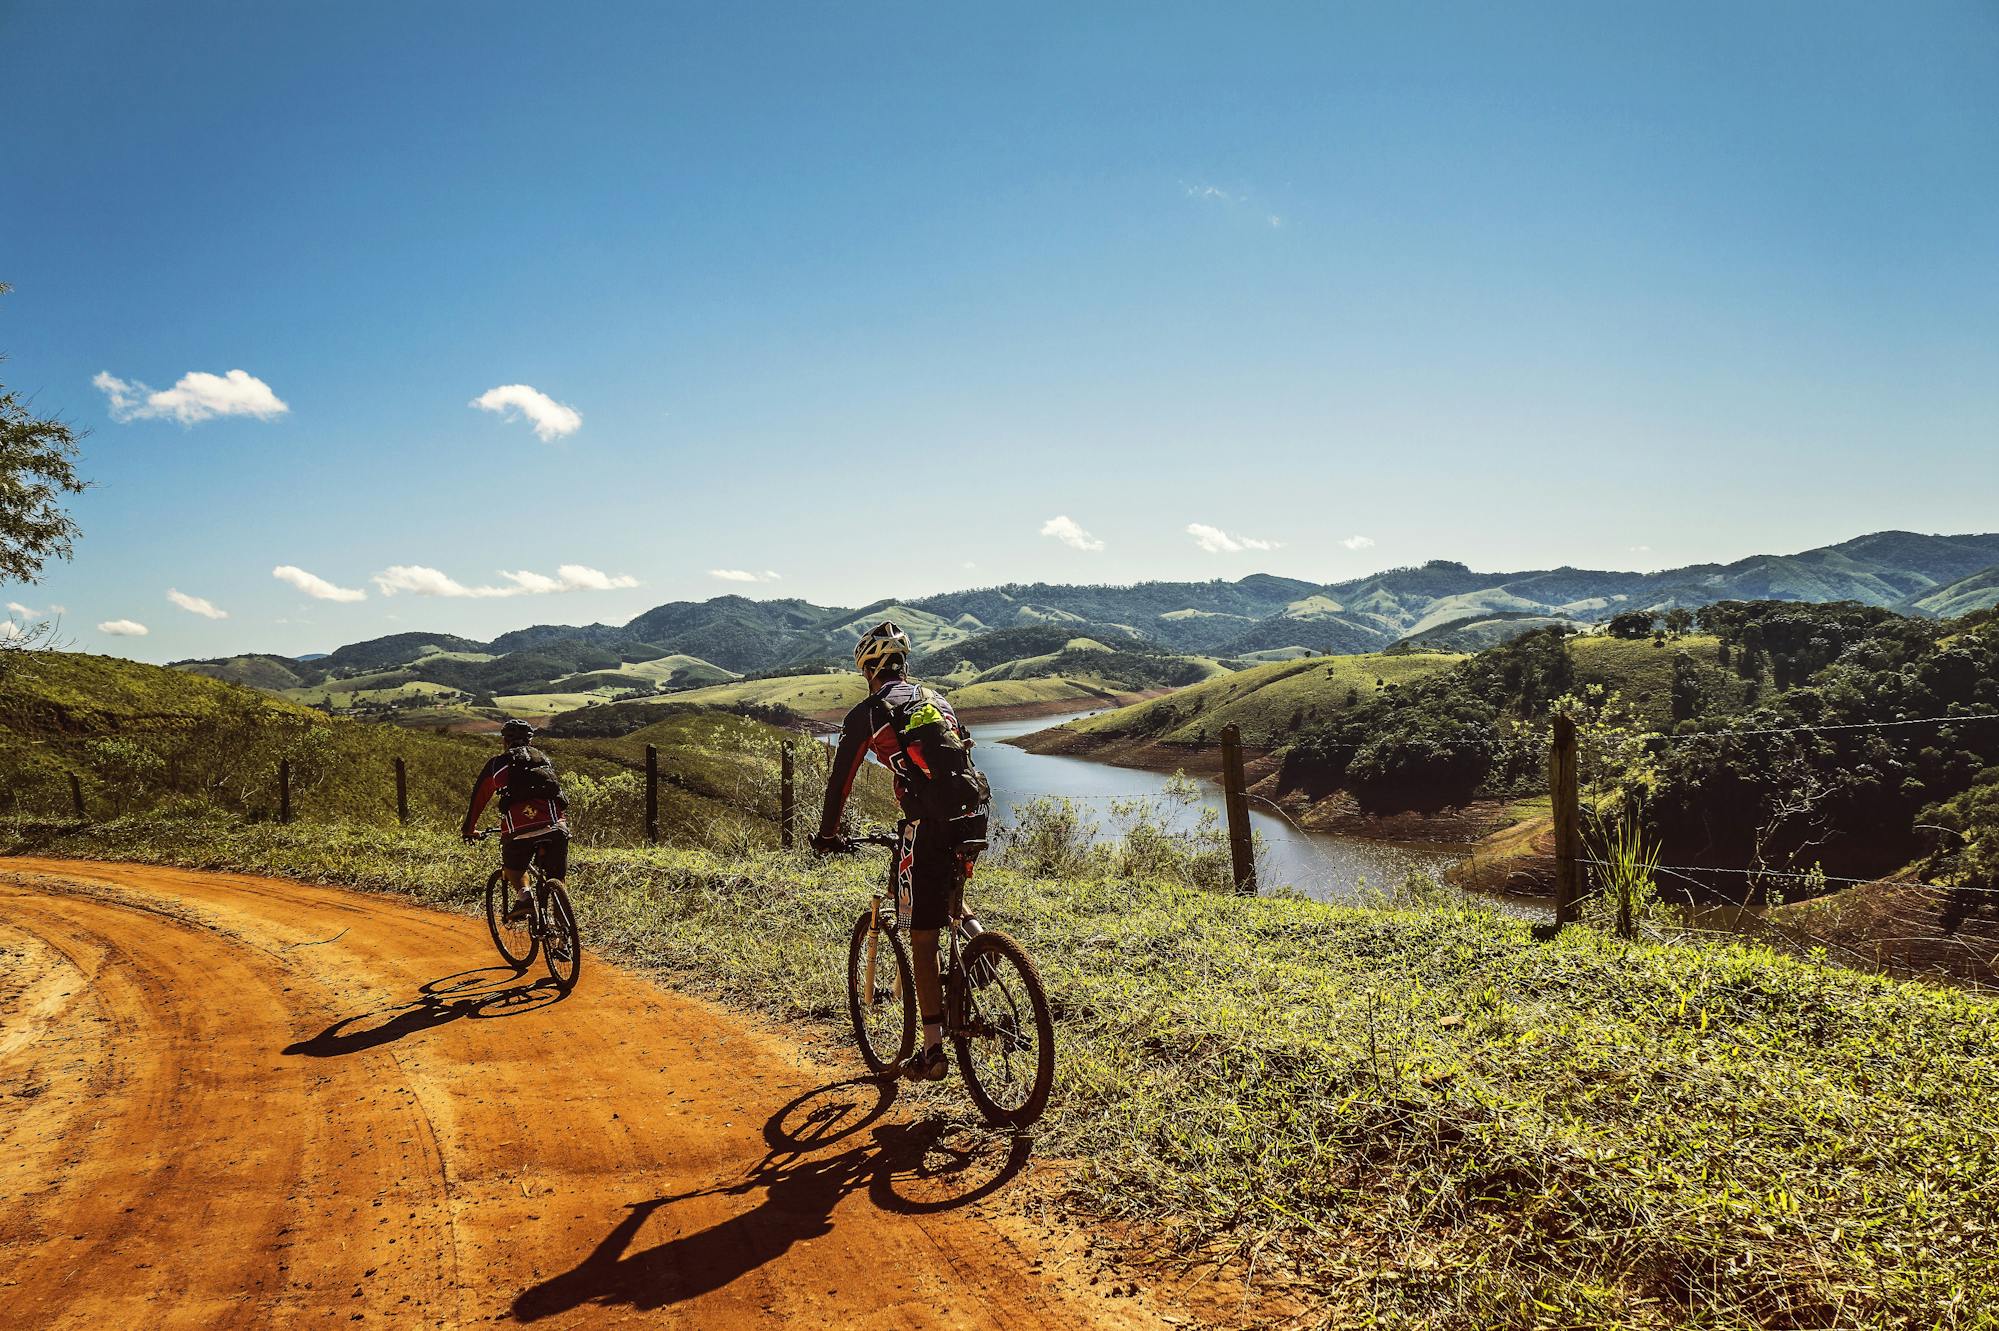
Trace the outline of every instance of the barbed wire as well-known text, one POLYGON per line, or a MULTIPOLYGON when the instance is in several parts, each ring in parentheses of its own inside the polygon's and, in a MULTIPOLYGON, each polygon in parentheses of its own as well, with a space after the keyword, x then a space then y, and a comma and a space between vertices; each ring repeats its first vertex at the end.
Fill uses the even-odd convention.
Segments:
MULTIPOLYGON (((1825 874, 1817 871, 1656 864, 1648 866, 1652 872, 1669 873, 1700 885, 1694 874, 1724 875, 1754 879, 1783 879, 1795 881, 1814 881, 1845 886, 1877 884, 1903 890, 1921 890, 1941 894, 1999 895, 1999 889, 1970 885, 1951 885, 1930 883, 1918 880, 1901 880, 1888 877, 1851 877, 1825 874)), ((1558 862, 1564 857, 1552 854, 1531 853, 1510 856, 1497 863, 1517 863, 1521 861, 1558 862)), ((1574 858, 1576 863, 1604 869, 1618 867, 1614 862, 1585 855, 1574 858)))

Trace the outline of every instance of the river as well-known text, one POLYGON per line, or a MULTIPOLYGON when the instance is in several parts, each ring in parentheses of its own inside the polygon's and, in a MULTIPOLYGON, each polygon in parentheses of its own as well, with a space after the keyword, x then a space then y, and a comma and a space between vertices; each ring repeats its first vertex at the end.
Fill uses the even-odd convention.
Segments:
MULTIPOLYGON (((1117 834, 1111 807, 1113 800, 1153 799, 1166 808, 1167 775, 1071 757, 1033 754, 1006 741, 1093 713, 1078 713, 972 725, 979 745, 975 759, 992 784, 995 816, 1003 822, 1011 818, 1013 809, 1038 797, 1068 797, 1084 805, 1102 838, 1117 834)), ((1265 889, 1286 884, 1318 900, 1352 901, 1366 889, 1392 888, 1413 870, 1434 874, 1461 857, 1443 848, 1411 847, 1298 828, 1281 814, 1251 808, 1251 825, 1259 840, 1258 878, 1265 889)), ((1205 806, 1226 817, 1220 785, 1201 779, 1199 802, 1175 814, 1176 824, 1192 826, 1205 806)))

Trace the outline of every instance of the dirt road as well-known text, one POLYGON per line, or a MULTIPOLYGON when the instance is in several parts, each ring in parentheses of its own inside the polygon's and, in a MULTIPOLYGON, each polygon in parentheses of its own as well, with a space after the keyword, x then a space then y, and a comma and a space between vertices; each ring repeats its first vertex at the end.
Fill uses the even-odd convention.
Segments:
POLYGON ((1026 1152, 1009 1139, 901 1115, 872 1083, 841 1083, 775 1036, 592 958, 570 997, 497 968, 482 923, 368 895, 272 880, 137 866, 0 859, 0 1324, 8 1327, 453 1326, 510 1321, 548 1325, 1052 1328, 1156 1325, 1134 1299, 1109 1299, 1045 1255, 1031 1228, 978 1205, 1019 1178, 1026 1152))

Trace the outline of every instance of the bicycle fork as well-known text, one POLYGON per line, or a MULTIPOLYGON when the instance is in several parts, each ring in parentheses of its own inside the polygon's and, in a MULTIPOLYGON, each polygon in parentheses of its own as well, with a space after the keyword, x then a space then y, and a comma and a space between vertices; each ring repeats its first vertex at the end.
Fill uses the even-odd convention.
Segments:
MULTIPOLYGON (((864 1007, 871 1010, 876 1007, 876 972, 878 943, 882 910, 885 899, 883 895, 877 894, 873 897, 869 920, 869 929, 866 949, 865 982, 863 1000, 864 1007)), ((891 996, 894 1001, 900 1002, 902 998, 900 990, 900 974, 898 969, 892 978, 891 996)))

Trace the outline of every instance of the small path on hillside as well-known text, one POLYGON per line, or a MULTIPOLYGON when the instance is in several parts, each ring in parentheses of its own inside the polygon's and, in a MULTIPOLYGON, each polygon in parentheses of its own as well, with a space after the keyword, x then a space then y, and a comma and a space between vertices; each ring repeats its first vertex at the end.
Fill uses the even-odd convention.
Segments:
POLYGON ((591 958, 572 996, 496 967, 483 923, 371 895, 260 878, 143 866, 0 860, 0 1325, 32 1327, 490 1324, 966 1328, 1150 1327, 1160 1324, 1134 1300, 1105 1300, 1071 1246, 981 1204, 1021 1176, 1029 1148, 1009 1137, 901 1116, 874 1082, 843 1081, 742 1019, 591 958))

